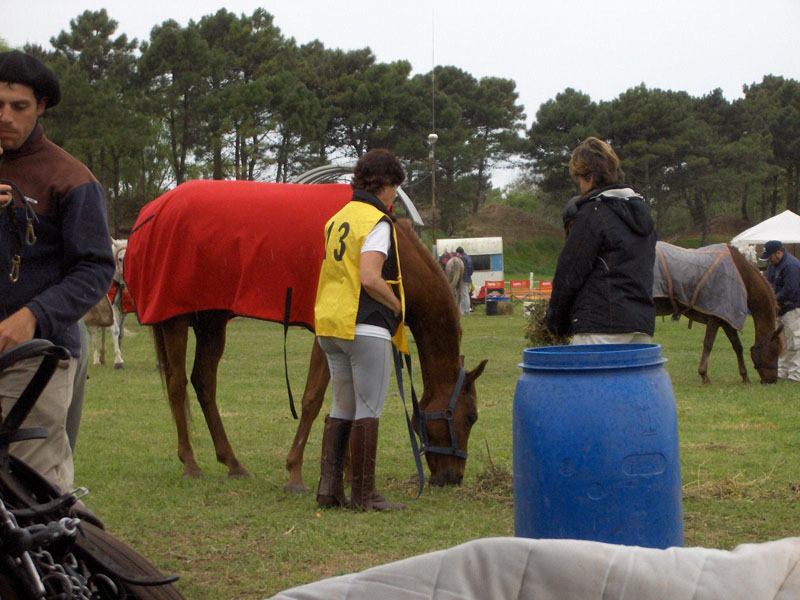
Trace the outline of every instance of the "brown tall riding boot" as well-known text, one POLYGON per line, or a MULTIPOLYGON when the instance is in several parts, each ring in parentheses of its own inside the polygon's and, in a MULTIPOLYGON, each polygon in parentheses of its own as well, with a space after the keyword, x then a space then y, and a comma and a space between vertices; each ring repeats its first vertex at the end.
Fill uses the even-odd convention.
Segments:
POLYGON ((333 418, 326 415, 322 444, 321 474, 317 492, 317 503, 322 508, 348 505, 347 499, 344 492, 343 475, 344 460, 353 422, 348 420, 333 418))
POLYGON ((353 422, 350 441, 352 476, 351 507, 355 510, 377 510, 381 511, 401 509, 406 508, 404 504, 387 501, 375 489, 375 462, 377 446, 379 419, 375 418, 363 418, 353 422))

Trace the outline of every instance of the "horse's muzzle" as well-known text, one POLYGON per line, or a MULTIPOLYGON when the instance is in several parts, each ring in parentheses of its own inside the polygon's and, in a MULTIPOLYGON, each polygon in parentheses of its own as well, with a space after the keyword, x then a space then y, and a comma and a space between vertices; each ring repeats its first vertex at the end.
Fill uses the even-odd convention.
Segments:
POLYGON ((429 478, 429 484, 433 486, 442 487, 446 485, 460 485, 463 478, 462 474, 452 472, 449 470, 445 469, 436 475, 429 478))

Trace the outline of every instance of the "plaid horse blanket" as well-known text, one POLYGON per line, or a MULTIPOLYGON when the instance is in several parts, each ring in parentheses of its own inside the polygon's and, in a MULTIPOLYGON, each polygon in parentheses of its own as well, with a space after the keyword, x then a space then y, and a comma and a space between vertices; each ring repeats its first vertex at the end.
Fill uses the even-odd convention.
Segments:
POLYGON ((316 292, 324 247, 323 229, 326 222, 351 199, 352 191, 347 184, 284 184, 241 181, 192 181, 180 185, 143 207, 129 238, 123 273, 142 324, 154 324, 179 315, 210 309, 228 310, 237 315, 301 326, 313 330, 316 292))
POLYGON ((654 268, 653 298, 667 298, 682 306, 675 312, 692 309, 702 313, 718 317, 739 331, 743 328, 747 313, 747 293, 742 279, 732 259, 729 248, 724 244, 715 244, 694 250, 686 249, 663 242, 658 242, 656 246, 656 256, 654 268))

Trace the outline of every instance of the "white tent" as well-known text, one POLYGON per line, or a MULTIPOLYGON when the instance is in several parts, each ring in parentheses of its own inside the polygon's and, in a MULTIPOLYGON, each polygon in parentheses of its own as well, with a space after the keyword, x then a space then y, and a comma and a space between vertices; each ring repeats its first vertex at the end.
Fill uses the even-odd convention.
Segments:
POLYGON ((766 220, 740 233, 730 241, 734 245, 763 244, 771 240, 778 240, 786 244, 800 244, 800 216, 789 210, 766 220))
POLYGON ((756 254, 760 255, 763 246, 767 241, 774 240, 781 241, 790 253, 797 256, 800 243, 800 216, 789 210, 766 220, 740 233, 731 240, 731 244, 738 249, 754 263, 756 254))

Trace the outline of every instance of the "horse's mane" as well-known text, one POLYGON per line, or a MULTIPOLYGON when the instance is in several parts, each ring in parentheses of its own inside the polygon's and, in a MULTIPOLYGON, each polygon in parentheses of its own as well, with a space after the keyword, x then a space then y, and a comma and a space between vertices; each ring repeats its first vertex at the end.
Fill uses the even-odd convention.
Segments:
POLYGON ((773 288, 762 274, 760 270, 743 256, 743 255, 735 246, 728 245, 732 257, 741 275, 749 274, 749 279, 756 287, 760 288, 761 293, 765 295, 770 301, 773 308, 776 302, 773 288))
POLYGON ((424 245, 414 229, 411 221, 406 218, 401 218, 396 220, 396 227, 404 233, 404 237, 410 241, 415 248, 416 253, 421 257, 431 271, 442 271, 438 263, 434 258, 433 255, 424 245))
MULTIPOLYGON (((776 305, 777 303, 773 288, 758 268, 745 258, 739 250, 731 245, 727 245, 733 260, 743 279, 747 279, 762 295, 762 299, 768 305, 762 306, 756 304, 757 300, 748 290, 747 299, 747 304, 756 324, 756 314, 759 313, 765 317, 771 317, 769 325, 770 331, 764 331, 763 334, 768 334, 775 329, 777 320, 776 305)), ((783 338, 779 339, 779 352, 783 353, 783 338)))
MULTIPOLYGON (((451 300, 452 296, 450 285, 444 272, 434 257, 432 252, 426 247, 414 229, 410 220, 403 218, 396 221, 396 226, 398 233, 398 237, 401 237, 410 244, 411 248, 414 253, 425 266, 430 273, 428 285, 430 289, 434 286, 438 287, 443 296, 451 300)), ((461 333, 460 319, 454 302, 445 304, 451 308, 454 321, 458 330, 459 343, 460 343, 461 333)), ((407 253, 410 248, 404 248, 403 253, 407 253)))

